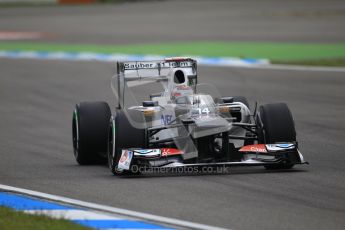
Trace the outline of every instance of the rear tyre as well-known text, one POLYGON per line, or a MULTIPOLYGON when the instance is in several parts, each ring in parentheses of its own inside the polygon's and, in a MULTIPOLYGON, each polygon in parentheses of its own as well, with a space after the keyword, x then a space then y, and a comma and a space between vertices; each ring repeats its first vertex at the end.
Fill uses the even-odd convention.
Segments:
POLYGON ((106 102, 83 102, 76 105, 75 109, 73 113, 72 126, 73 145, 75 160, 81 165, 87 165, 94 164, 105 163, 107 150, 107 141, 109 121, 111 116, 111 112, 109 107, 106 102))
POLYGON ((240 102, 244 104, 249 108, 247 109, 250 109, 248 101, 246 98, 247 97, 241 96, 234 96, 233 98, 233 102, 240 102))
MULTIPOLYGON (((146 133, 145 129, 137 128, 132 125, 128 118, 123 110, 116 110, 116 116, 111 120, 108 137, 108 165, 111 172, 115 175, 130 175, 139 174, 139 171, 135 172, 130 170, 125 170, 121 171, 117 169, 118 163, 120 159, 121 155, 122 149, 131 148, 146 148, 146 133)), ((132 119, 136 121, 144 122, 141 112, 137 111, 128 110, 128 116, 132 119)))
MULTIPOLYGON (((258 127, 258 139, 259 143, 268 144, 283 142, 296 142, 296 134, 294 122, 292 115, 288 107, 285 103, 277 103, 275 104, 268 104, 260 106, 256 119, 258 127)), ((285 163, 284 164, 268 165, 264 167, 267 169, 290 169, 295 165, 291 163, 285 163)))

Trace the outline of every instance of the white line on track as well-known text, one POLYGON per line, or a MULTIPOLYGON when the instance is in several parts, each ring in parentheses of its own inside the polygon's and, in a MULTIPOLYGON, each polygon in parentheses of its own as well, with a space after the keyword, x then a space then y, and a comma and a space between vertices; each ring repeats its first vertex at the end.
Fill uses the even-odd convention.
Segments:
POLYGON ((87 202, 82 201, 61 196, 58 196, 40 192, 9 186, 0 184, 0 189, 11 192, 19 193, 28 195, 57 202, 74 205, 78 206, 97 210, 111 213, 123 215, 131 217, 143 219, 160 223, 170 224, 168 225, 176 226, 193 229, 208 230, 223 230, 226 228, 223 228, 207 225, 186 221, 181 220, 172 218, 165 217, 134 211, 113 207, 87 202))

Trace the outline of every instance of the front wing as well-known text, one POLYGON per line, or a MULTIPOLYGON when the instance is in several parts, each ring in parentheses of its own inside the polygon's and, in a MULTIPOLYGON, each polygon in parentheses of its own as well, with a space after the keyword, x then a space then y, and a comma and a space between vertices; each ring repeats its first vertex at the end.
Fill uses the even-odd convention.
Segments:
POLYGON ((119 170, 129 170, 134 163, 145 162, 145 167, 152 168, 168 168, 191 167, 219 167, 242 166, 261 166, 279 164, 308 164, 299 150, 296 143, 279 143, 277 144, 260 144, 244 146, 238 150, 243 156, 241 160, 237 161, 231 161, 227 160, 206 162, 188 163, 183 162, 182 157, 185 153, 179 149, 173 148, 140 149, 123 149, 119 162, 118 167, 119 170))

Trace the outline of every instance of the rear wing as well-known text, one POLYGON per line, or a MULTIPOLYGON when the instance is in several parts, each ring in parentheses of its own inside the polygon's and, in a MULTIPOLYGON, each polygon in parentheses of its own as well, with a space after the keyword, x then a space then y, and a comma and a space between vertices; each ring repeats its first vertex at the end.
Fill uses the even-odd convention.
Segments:
POLYGON ((137 61, 121 62, 117 62, 117 74, 121 77, 123 77, 125 81, 136 80, 141 80, 144 78, 156 78, 163 77, 167 76, 172 69, 181 69, 187 76, 191 75, 195 76, 197 73, 197 64, 196 60, 189 58, 167 58, 167 59, 155 61, 137 61))
POLYGON ((135 61, 121 62, 117 62, 117 81, 118 85, 117 96, 120 109, 124 104, 124 93, 126 86, 126 81, 152 81, 162 79, 168 79, 168 75, 173 71, 181 70, 188 79, 195 79, 196 83, 197 75, 197 61, 193 59, 189 58, 167 58, 163 60, 151 61, 135 61))

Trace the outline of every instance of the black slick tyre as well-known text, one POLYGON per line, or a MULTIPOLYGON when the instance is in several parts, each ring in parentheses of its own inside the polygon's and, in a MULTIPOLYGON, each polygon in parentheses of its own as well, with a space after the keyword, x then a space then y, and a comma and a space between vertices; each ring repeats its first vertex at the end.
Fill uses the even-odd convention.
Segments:
POLYGON ((122 110, 117 110, 115 117, 111 120, 108 135, 108 165, 111 172, 115 175, 128 175, 139 174, 139 171, 135 172, 130 170, 123 170, 121 171, 117 169, 117 166, 121 156, 122 149, 133 148, 146 148, 146 133, 145 129, 139 128, 134 127, 127 116, 137 121, 144 122, 141 112, 137 111, 127 110, 127 114, 122 110))
MULTIPOLYGON (((259 143, 268 144, 272 144, 282 142, 296 142, 296 134, 294 121, 291 113, 288 107, 285 103, 277 103, 275 104, 268 104, 260 106, 259 109, 256 120, 258 127, 258 139, 259 143)), ((265 166, 266 169, 291 169, 294 165, 290 163, 270 165, 265 166)))
POLYGON ((77 162, 81 165, 86 165, 104 163, 106 158, 107 148, 108 128, 111 115, 111 110, 106 102, 83 102, 78 104, 77 104, 73 113, 72 126, 73 145, 74 151, 74 155, 77 162))
POLYGON ((233 102, 240 102, 247 106, 248 108, 249 109, 250 109, 248 99, 247 101, 246 97, 242 96, 234 96, 233 98, 233 102))

